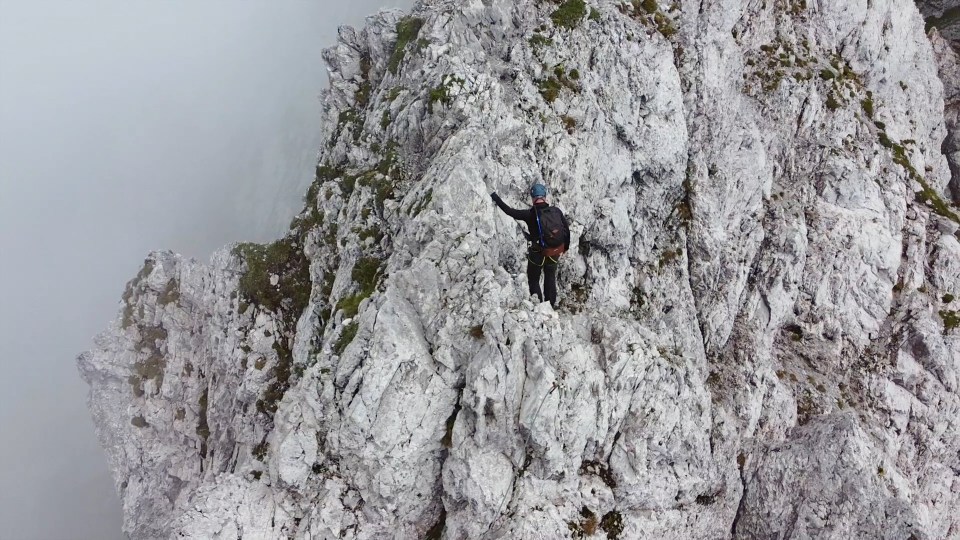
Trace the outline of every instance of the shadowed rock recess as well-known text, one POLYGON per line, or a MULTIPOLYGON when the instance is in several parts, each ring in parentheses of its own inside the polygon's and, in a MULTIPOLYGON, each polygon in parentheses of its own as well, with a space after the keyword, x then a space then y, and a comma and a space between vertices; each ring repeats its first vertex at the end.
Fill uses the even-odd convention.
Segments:
POLYGON ((272 244, 230 246, 204 265, 166 252, 152 254, 125 292, 122 313, 78 361, 90 389, 90 407, 124 502, 125 530, 134 538, 560 539, 874 538, 927 540, 960 537, 960 244, 945 147, 945 86, 956 104, 957 56, 909 0, 712 0, 669 2, 461 0, 421 2, 410 14, 388 11, 371 16, 363 30, 342 28, 338 45, 324 52, 333 80, 326 93, 316 180, 287 236, 272 244), (531 181, 543 179, 572 222, 573 247, 561 262, 558 311, 527 297, 520 229, 490 203, 492 190, 518 205, 531 181))

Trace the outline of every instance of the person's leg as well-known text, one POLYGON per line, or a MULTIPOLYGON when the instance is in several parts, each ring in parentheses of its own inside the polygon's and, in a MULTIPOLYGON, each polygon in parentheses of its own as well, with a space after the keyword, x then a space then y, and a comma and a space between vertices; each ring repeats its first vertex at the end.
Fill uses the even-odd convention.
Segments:
POLYGON ((541 292, 540 283, 541 265, 536 261, 537 255, 528 255, 527 273, 529 289, 531 295, 536 295, 542 303, 543 300, 543 296, 541 292))
POLYGON ((557 296, 556 282, 557 272, 557 264, 545 264, 543 268, 544 280, 544 293, 546 298, 554 308, 556 308, 557 296))

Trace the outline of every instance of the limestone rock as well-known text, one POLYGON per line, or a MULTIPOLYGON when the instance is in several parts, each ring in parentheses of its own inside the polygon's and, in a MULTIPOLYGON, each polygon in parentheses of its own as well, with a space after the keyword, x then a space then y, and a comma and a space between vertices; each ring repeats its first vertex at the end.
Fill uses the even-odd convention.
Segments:
POLYGON ((78 361, 91 387, 90 406, 124 501, 126 531, 136 538, 434 538, 455 539, 658 538, 948 538, 960 536, 960 341, 958 211, 944 194, 951 179, 947 138, 957 61, 907 0, 835 2, 713 0, 708 2, 448 1, 421 2, 410 15, 389 10, 370 17, 365 29, 342 28, 338 45, 324 52, 330 71, 317 176, 287 237, 265 246, 239 244, 219 252, 205 265, 167 253, 153 253, 126 291, 122 314, 78 361), (555 310, 526 294, 524 243, 515 222, 498 211, 488 197, 493 190, 518 207, 532 181, 543 181, 571 221, 574 240, 560 267, 560 305, 555 310))

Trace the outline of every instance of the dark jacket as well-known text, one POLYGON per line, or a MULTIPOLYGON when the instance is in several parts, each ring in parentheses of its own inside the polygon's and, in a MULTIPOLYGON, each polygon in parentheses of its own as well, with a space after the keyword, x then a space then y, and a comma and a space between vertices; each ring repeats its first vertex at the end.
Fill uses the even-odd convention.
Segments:
MULTIPOLYGON (((501 210, 509 216, 517 220, 523 221, 527 224, 531 243, 530 251, 539 252, 541 248, 539 244, 540 232, 538 227, 536 209, 543 209, 551 206, 545 202, 540 202, 536 206, 525 209, 515 209, 507 205, 498 196, 493 200, 501 210)), ((569 225, 564 215, 562 221, 569 231, 569 225)), ((569 237, 564 247, 566 252, 569 250, 569 237)))

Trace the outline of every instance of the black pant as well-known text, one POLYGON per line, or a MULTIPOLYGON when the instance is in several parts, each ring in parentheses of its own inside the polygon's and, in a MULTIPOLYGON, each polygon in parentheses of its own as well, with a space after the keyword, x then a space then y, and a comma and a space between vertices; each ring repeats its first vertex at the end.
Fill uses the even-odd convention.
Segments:
POLYGON ((544 277, 544 292, 547 300, 555 307, 557 294, 556 285, 557 263, 557 259, 546 257, 539 253, 532 252, 528 254, 527 274, 530 293, 537 296, 542 303, 545 295, 541 293, 540 282, 541 270, 544 277))

